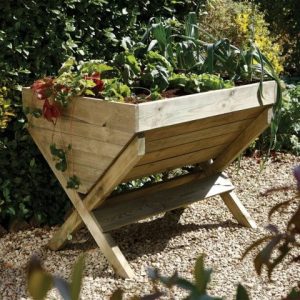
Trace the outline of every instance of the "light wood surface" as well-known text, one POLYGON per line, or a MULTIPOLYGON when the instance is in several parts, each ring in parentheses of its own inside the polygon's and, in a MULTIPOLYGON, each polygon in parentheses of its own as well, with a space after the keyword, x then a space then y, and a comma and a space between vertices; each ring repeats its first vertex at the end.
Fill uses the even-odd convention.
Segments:
MULTIPOLYGON (((116 103, 84 97, 74 98, 69 108, 65 110, 55 126, 45 120, 30 118, 29 132, 74 205, 75 209, 47 244, 49 248, 57 250, 65 244, 69 235, 85 224, 103 253, 119 275, 131 278, 134 274, 123 254, 107 232, 155 214, 172 210, 211 196, 219 194, 238 222, 254 229, 256 225, 233 191, 233 186, 227 178, 220 174, 229 163, 234 159, 269 125, 272 105, 276 97, 276 87, 274 82, 265 82, 264 87, 264 99, 262 105, 257 98, 258 83, 225 90, 215 91, 136 105, 116 103), (116 196, 110 196, 117 185, 125 181, 195 163, 202 163, 203 172, 184 176, 116 196), (65 188, 70 173, 57 171, 49 149, 51 142, 55 142, 59 146, 72 144, 72 153, 68 159, 72 169, 82 181, 81 190, 76 191, 65 188), (214 158, 212 165, 203 163, 214 158), (81 196, 78 192, 87 193, 81 196)), ((41 107, 42 101, 37 100, 30 89, 23 89, 23 105, 32 107, 36 106, 41 107)))
POLYGON ((118 201, 118 198, 112 198, 94 212, 95 216, 101 224, 101 226, 105 232, 122 227, 123 226, 162 212, 169 211, 215 195, 233 190, 234 188, 230 181, 221 176, 217 175, 207 179, 192 181, 192 182, 177 186, 171 189, 162 189, 147 195, 142 195, 138 198, 133 193, 132 197, 122 201, 118 201))
MULTIPOLYGON (((48 246, 53 249, 57 249, 63 245, 66 241, 68 236, 74 232, 82 223, 83 221, 92 235, 100 249, 113 267, 120 276, 130 278, 134 276, 133 272, 127 261, 118 247, 113 240, 110 235, 104 233, 99 223, 90 211, 106 199, 104 198, 110 194, 116 185, 120 182, 127 172, 140 158, 144 152, 144 137, 136 137, 131 142, 108 170, 96 184, 86 197, 82 200, 78 193, 74 190, 66 188, 67 181, 60 171, 57 170, 53 164, 49 165, 76 209, 50 240, 48 246)), ((45 150, 44 144, 39 142, 39 136, 33 133, 32 136, 43 155, 47 158, 48 154, 45 150)))
POLYGON ((237 196, 233 191, 222 193, 220 195, 222 199, 232 214, 238 222, 242 225, 255 229, 257 228, 257 226, 255 222, 251 217, 250 215, 237 196))
POLYGON ((224 124, 220 126, 216 126, 203 129, 191 132, 188 132, 184 134, 176 135, 167 137, 157 140, 146 142, 146 153, 151 152, 157 151, 161 151, 162 149, 174 147, 181 145, 190 143, 195 141, 201 143, 201 142, 206 143, 209 139, 213 141, 217 144, 216 140, 222 140, 222 136, 230 134, 232 136, 236 136, 238 132, 244 129, 253 119, 248 119, 244 120, 231 123, 224 124))
MULTIPOLYGON (((68 170, 62 174, 67 181, 71 175, 76 175, 80 180, 81 184, 79 188, 80 193, 87 193, 111 164, 134 135, 135 127, 136 110, 134 106, 116 103, 115 113, 111 104, 101 100, 79 97, 73 99, 68 109, 63 110, 62 116, 59 117, 55 126, 51 123, 42 118, 35 118, 29 115, 29 131, 36 136, 39 136, 39 142, 48 145, 47 154, 47 160, 50 165, 54 161, 50 152, 50 145, 54 143, 59 148, 66 150, 69 144, 72 148, 71 151, 67 151, 68 165, 68 170)), ((24 87, 23 92, 23 106, 42 108, 42 101, 38 100, 30 89, 24 87)))
POLYGON ((204 149, 221 145, 225 145, 228 144, 236 138, 239 132, 232 132, 211 138, 207 138, 186 143, 176 145, 172 147, 164 148, 157 151, 154 151, 146 154, 142 160, 140 161, 138 165, 142 165, 170 158, 171 157, 175 157, 183 155, 204 149))
POLYGON ((220 145, 208 148, 178 156, 168 158, 163 160, 157 161, 142 165, 138 165, 137 167, 133 168, 131 172, 126 176, 125 181, 161 172, 163 171, 175 169, 175 168, 191 164, 199 163, 200 162, 209 160, 211 158, 217 157, 222 151, 224 149, 224 145, 220 145))
MULTIPOLYGON (((110 167, 94 186, 84 199, 83 197, 83 202, 87 209, 91 210, 102 204, 106 198, 123 179, 126 175, 144 154, 144 137, 135 137, 127 147, 123 151, 110 167)), ((71 234, 79 228, 82 224, 77 211, 73 211, 72 213, 58 231, 48 244, 51 249, 56 250, 62 247, 65 243, 68 235, 71 234)))
MULTIPOLYGON (((261 106, 257 97, 258 83, 227 89, 225 89, 190 95, 158 101, 143 103, 138 106, 138 119, 137 132, 145 131, 167 126, 186 122, 190 121, 214 116, 261 106)), ((263 105, 268 105, 273 104, 276 98, 274 97, 275 93, 276 83, 272 81, 264 83, 264 94, 263 105)))
POLYGON ((238 135, 234 142, 233 142, 218 156, 217 156, 212 165, 209 166, 206 170, 206 175, 211 175, 224 170, 226 166, 227 166, 243 151, 250 145, 252 141, 262 133, 269 125, 271 121, 272 115, 272 108, 266 108, 249 126, 238 135))
POLYGON ((260 106, 240 111, 236 111, 225 114, 215 116, 196 120, 178 124, 150 130, 145 132, 146 144, 156 140, 164 140, 167 138, 175 136, 189 133, 214 127, 225 125, 227 124, 254 118, 262 112, 265 108, 260 106))
MULTIPOLYGON (((70 118, 76 121, 80 121, 101 127, 112 128, 132 133, 135 131, 136 123, 136 105, 105 101, 98 99, 86 97, 74 97, 68 108, 64 109, 61 116, 70 118)), ((23 88, 22 93, 23 107, 42 107, 43 102, 37 99, 30 88, 23 88)))

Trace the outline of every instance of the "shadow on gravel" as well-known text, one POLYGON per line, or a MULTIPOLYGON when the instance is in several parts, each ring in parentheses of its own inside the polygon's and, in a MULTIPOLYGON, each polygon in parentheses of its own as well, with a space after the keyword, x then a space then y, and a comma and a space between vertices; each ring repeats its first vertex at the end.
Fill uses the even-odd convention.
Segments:
MULTIPOLYGON (((145 254, 154 254, 163 251, 167 246, 169 242, 172 238, 188 232, 203 230, 212 230, 220 228, 235 228, 240 229, 242 226, 233 222, 230 220, 220 223, 206 224, 201 225, 192 223, 190 224, 180 224, 177 220, 167 217, 163 218, 160 218, 147 222, 132 224, 118 230, 112 232, 112 235, 128 260, 133 260, 145 254)), ((189 242, 198 242, 194 238, 189 242)))
MULTIPOLYGON (((129 261, 137 258, 145 254, 154 254, 163 251, 166 247, 168 243, 172 238, 188 232, 203 230, 214 230, 220 228, 233 228, 240 229, 242 226, 229 220, 220 223, 204 224, 196 224, 192 223, 188 224, 182 224, 178 223, 178 216, 172 214, 159 218, 146 222, 131 224, 117 230, 112 231, 111 233, 117 244, 120 246, 121 250, 129 261)), ((93 239, 86 229, 83 229, 79 235, 84 236, 84 240, 79 237, 74 239, 74 242, 67 244, 62 250, 75 250, 86 251, 97 248, 97 246, 93 239)))

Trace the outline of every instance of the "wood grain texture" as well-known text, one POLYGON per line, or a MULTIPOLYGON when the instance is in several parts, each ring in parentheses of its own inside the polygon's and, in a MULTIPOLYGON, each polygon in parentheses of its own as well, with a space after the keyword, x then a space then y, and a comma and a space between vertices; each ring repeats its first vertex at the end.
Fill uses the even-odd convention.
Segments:
MULTIPOLYGON (((160 101, 143 103, 138 105, 138 119, 137 132, 145 131, 190 121, 214 116, 261 106, 257 97, 258 83, 241 86, 233 88, 207 92, 203 93, 189 95, 160 101)), ((276 99, 275 82, 264 82, 264 96, 263 105, 269 105, 274 103, 276 99)))
MULTIPOLYGON (((50 164, 51 169, 57 178, 74 206, 76 210, 69 217, 52 238, 48 245, 52 249, 57 249, 65 243, 69 234, 71 234, 84 222, 100 249, 118 274, 123 277, 128 278, 135 276, 127 261, 118 247, 110 235, 103 233, 101 226, 90 211, 95 206, 104 200, 106 195, 110 194, 113 189, 127 172, 127 168, 117 172, 116 167, 112 166, 103 176, 89 193, 83 200, 75 190, 66 188, 67 182, 61 171, 58 171, 53 164, 50 164)), ((135 164, 143 152, 144 142, 141 138, 135 138, 116 160, 118 164, 124 167, 131 167, 131 164, 135 164)), ((33 134, 31 135, 46 159, 48 155, 45 149, 44 143, 39 142, 39 135, 33 134)))
MULTIPOLYGON (((236 138, 238 134, 238 130, 230 133, 223 133, 225 134, 198 140, 197 139, 198 136, 191 138, 190 136, 185 139, 182 137, 176 140, 172 140, 173 143, 166 142, 167 145, 173 145, 167 149, 165 143, 160 143, 163 148, 149 153, 146 153, 143 159, 142 158, 138 165, 142 165, 182 155, 190 153, 204 149, 221 145, 228 144, 236 138), (189 141, 194 141, 190 143, 189 141), (183 142, 186 140, 186 143, 183 142)), ((150 150, 146 147, 146 151, 150 150)))
POLYGON ((232 190, 231 192, 227 192, 220 194, 221 197, 224 202, 234 217, 238 222, 240 224, 250 228, 256 229, 257 227, 256 223, 255 222, 251 217, 250 215, 237 196, 232 190))
POLYGON ((217 156, 221 153, 225 146, 223 145, 219 145, 217 146, 208 148, 178 156, 169 158, 162 160, 142 165, 138 165, 137 167, 133 168, 131 172, 126 176, 125 181, 153 174, 160 172, 169 170, 186 165, 193 164, 208 160, 217 156))
POLYGON ((230 181, 222 176, 216 175, 209 178, 194 181, 167 189, 162 188, 162 189, 147 195, 142 195, 138 198, 134 193, 131 198, 121 201, 116 198, 112 198, 93 213, 101 225, 104 232, 119 228, 123 226, 162 212, 169 211, 192 203, 221 193, 233 190, 234 188, 230 181))
MULTIPOLYGON (((104 100, 86 97, 74 97, 68 107, 62 111, 62 117, 66 117, 71 118, 76 121, 79 121, 103 127, 118 129, 122 131, 126 131, 131 133, 135 133, 136 121, 136 105, 105 101, 104 100)), ((41 107, 43 102, 36 98, 30 88, 23 88, 22 93, 23 107, 41 107)))
POLYGON ((226 124, 253 118, 258 116, 264 109, 264 107, 257 107, 248 109, 215 116, 207 118, 204 118, 192 121, 174 125, 168 126, 161 128, 150 130, 145 132, 146 144, 155 140, 163 140, 166 138, 193 132, 213 127, 221 126, 226 124))
POLYGON ((166 148, 175 147, 180 145, 187 144, 193 142, 197 142, 201 143, 201 141, 206 142, 210 139, 217 144, 216 140, 221 139, 219 143, 222 143, 222 136, 230 134, 231 135, 236 135, 236 133, 242 131, 253 119, 247 119, 234 122, 229 122, 218 126, 214 126, 190 132, 175 135, 163 138, 158 140, 146 141, 146 153, 151 152, 158 151, 162 150, 166 148))
POLYGON ((272 115, 272 108, 266 108, 247 128, 240 133, 237 137, 226 149, 226 151, 223 151, 206 170, 206 175, 211 175, 224 170, 226 166, 227 166, 243 151, 250 145, 252 141, 262 133, 269 125, 271 121, 272 115))
MULTIPOLYGON (((124 178, 132 168, 140 159, 144 154, 144 137, 135 137, 125 149, 120 153, 118 157, 107 170, 83 199, 83 202, 86 208, 90 211, 102 204, 114 189, 124 178)), ((77 211, 73 211, 72 213, 50 241, 48 245, 50 249, 56 250, 60 248, 65 244, 68 235, 79 229, 82 224, 82 222, 77 211)), ((60 173, 60 177, 62 177, 60 173)))
MULTIPOLYGON (((53 142, 58 148, 67 149, 68 145, 72 146, 72 150, 67 152, 68 163, 69 169, 63 174, 66 180, 72 175, 76 175, 82 183, 79 188, 79 193, 87 193, 99 178, 117 157, 122 150, 134 135, 136 112, 134 106, 114 103, 115 111, 113 111, 111 103, 107 105, 106 101, 79 97, 73 99, 68 109, 63 110, 62 115, 59 117, 55 126, 43 118, 36 118, 29 116, 29 132, 39 136, 39 142, 46 144, 47 160, 50 165, 53 161, 50 151, 50 146, 53 142)), ((30 89, 24 87, 23 92, 23 106, 42 108, 42 101, 38 100, 30 89)))

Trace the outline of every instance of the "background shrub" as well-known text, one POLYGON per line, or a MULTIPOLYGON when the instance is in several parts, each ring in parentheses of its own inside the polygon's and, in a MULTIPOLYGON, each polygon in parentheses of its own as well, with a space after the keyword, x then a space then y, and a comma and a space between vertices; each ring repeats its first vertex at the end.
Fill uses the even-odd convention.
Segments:
POLYGON ((286 62, 285 65, 285 72, 287 72, 294 76, 300 76, 300 7, 300 0, 284 0, 286 1, 279 0, 255 0, 255 1, 265 13, 266 20, 269 24, 269 29, 277 35, 276 41, 280 44, 283 51, 282 54, 284 57, 286 62))
POLYGON ((241 48, 245 48, 249 46, 248 43, 249 39, 254 39, 255 43, 272 63, 277 73, 283 72, 283 60, 280 56, 282 50, 280 44, 276 42, 276 36, 272 35, 268 28, 268 24, 265 19, 265 14, 259 10, 257 6, 253 6, 250 2, 245 1, 236 2, 233 0, 208 0, 204 9, 205 13, 201 18, 200 25, 209 33, 215 37, 220 38, 228 38, 231 42, 233 44, 241 48), (252 22, 254 26, 252 27, 252 22))
POLYGON ((174 14, 181 19, 191 10, 196 10, 199 6, 197 1, 157 0, 144 2, 127 0, 121 1, 88 0, 84 1, 78 0, 49 1, 43 0, 17 0, 15 1, 0 1, 1 20, 0 25, 0 87, 5 86, 9 88, 5 95, 0 97, 0 115, 2 127, 7 126, 10 109, 14 110, 15 116, 5 130, 0 131, 0 223, 6 225, 16 218, 27 220, 32 219, 36 222, 54 224, 61 221, 66 209, 68 201, 63 191, 24 127, 26 123, 21 104, 21 86, 30 85, 34 79, 55 73, 68 56, 75 56, 77 60, 83 59, 100 58, 108 59, 120 49, 120 38, 127 35, 135 36, 143 31, 144 25, 151 17, 159 15, 169 17, 174 14), (10 107, 7 99, 12 99, 10 107))

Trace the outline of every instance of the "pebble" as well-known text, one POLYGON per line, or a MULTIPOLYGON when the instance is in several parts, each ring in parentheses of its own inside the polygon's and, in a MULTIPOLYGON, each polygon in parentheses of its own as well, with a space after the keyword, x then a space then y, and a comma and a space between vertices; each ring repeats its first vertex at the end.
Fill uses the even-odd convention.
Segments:
MULTIPOLYGON (((290 155, 279 154, 280 159, 275 162, 268 162, 261 174, 259 166, 253 158, 243 158, 239 169, 233 163, 226 171, 236 187, 236 192, 242 202, 259 226, 258 230, 247 229, 238 225, 219 197, 212 198, 192 205, 185 210, 177 225, 171 224, 165 219, 150 218, 141 222, 114 231, 112 235, 127 258, 136 275, 135 279, 122 279, 116 276, 85 228, 73 237, 72 243, 61 251, 53 252, 44 247, 56 228, 39 228, 11 233, 5 233, 0 238, 0 299, 17 300, 30 300, 26 288, 25 267, 31 255, 37 252, 44 261, 44 265, 47 270, 68 279, 73 265, 79 255, 86 252, 86 260, 81 299, 107 299, 118 288, 124 289, 125 299, 129 299, 134 295, 143 296, 154 291, 152 283, 147 276, 149 267, 160 269, 161 274, 171 276, 177 269, 180 276, 193 281, 193 267, 197 257, 204 253, 206 267, 214 270, 209 288, 209 295, 226 299, 234 299, 238 282, 243 284, 248 289, 251 300, 280 300, 299 280, 299 264, 288 264, 289 257, 274 270, 272 280, 269 281, 265 271, 260 278, 256 275, 252 260, 254 255, 250 254, 241 262, 241 257, 246 247, 267 233, 265 227, 268 223, 268 212, 274 205, 292 197, 294 191, 278 192, 261 197, 262 192, 272 187, 290 185, 294 182, 291 170, 295 165, 300 164, 300 158, 290 155), (76 246, 76 240, 83 241, 81 246, 76 246)), ((274 214, 271 223, 284 227, 294 208, 289 208, 286 213, 274 214)), ((168 294, 160 299, 185 299, 187 292, 179 288, 173 288, 172 295, 168 294)), ((56 290, 51 290, 47 299, 60 299, 56 290)))

